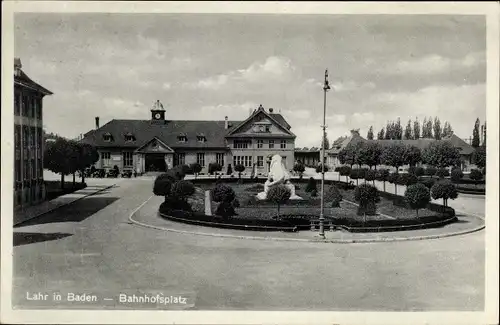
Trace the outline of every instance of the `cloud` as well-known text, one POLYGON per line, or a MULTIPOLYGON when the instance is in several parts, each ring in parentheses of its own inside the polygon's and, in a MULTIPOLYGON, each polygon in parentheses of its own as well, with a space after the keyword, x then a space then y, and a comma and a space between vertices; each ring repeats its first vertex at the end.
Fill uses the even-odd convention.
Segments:
POLYGON ((378 71, 388 74, 407 74, 424 75, 441 74, 466 68, 474 68, 485 64, 485 53, 483 52, 468 53, 465 57, 458 59, 449 58, 436 54, 432 54, 412 60, 401 60, 392 66, 388 66, 378 71))
POLYGON ((171 83, 167 82, 164 82, 162 86, 162 89, 168 90, 171 89, 172 86, 171 83))

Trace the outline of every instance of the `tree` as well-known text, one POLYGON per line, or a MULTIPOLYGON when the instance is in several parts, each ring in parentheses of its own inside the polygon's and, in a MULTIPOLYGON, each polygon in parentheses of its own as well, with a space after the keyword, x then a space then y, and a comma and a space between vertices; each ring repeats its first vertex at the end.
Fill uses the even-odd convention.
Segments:
POLYGON ((424 119, 422 125, 422 138, 428 138, 427 123, 427 117, 424 117, 424 119))
POLYGON ((397 195, 397 185, 399 178, 399 174, 397 172, 393 172, 388 175, 387 179, 389 183, 394 184, 395 190, 395 195, 397 195))
POLYGON ((80 170, 81 163, 80 159, 81 159, 80 145, 76 141, 70 140, 69 139, 68 144, 67 161, 70 174, 72 174, 73 178, 72 185, 73 183, 73 187, 75 187, 76 179, 76 172, 80 170))
POLYGON ((422 159, 426 164, 440 168, 446 168, 450 166, 460 166, 460 154, 458 149, 453 146, 451 142, 447 141, 438 141, 430 144, 422 153, 422 159))
POLYGON ((167 201, 167 197, 171 194, 172 185, 172 181, 171 180, 168 176, 167 174, 162 174, 157 176, 154 183, 153 190, 154 195, 160 196, 164 196, 165 198, 165 202, 167 201))
POLYGON ((384 128, 382 128, 377 135, 377 139, 379 140, 383 140, 385 137, 385 133, 384 128))
POLYGON ((370 170, 372 169, 365 171, 365 181, 372 181, 374 186, 375 186, 376 172, 375 170, 370 170))
POLYGON ((440 140, 441 138, 442 131, 441 129, 441 125, 440 121, 438 117, 435 117, 433 127, 434 133, 434 137, 436 140, 440 140))
POLYGON ((403 160, 405 164, 407 164, 410 166, 416 166, 417 163, 421 162, 422 158, 421 154, 421 150, 417 147, 412 145, 406 145, 405 147, 404 158, 403 160))
POLYGON ((330 147, 329 140, 327 135, 325 131, 324 135, 320 148, 323 148, 323 141, 324 143, 324 147, 325 149, 329 149, 330 147))
POLYGON ((402 139, 403 134, 403 130, 401 124, 401 123, 399 116, 395 125, 395 139, 400 140, 402 139))
POLYGON ((384 165, 391 166, 396 168, 396 174, 398 171, 400 166, 404 165, 405 161, 406 147, 400 143, 394 143, 384 148, 381 155, 381 161, 384 165))
POLYGON ((187 198, 195 193, 195 189, 194 184, 190 182, 185 180, 179 180, 173 184, 171 190, 171 194, 177 198, 178 198, 185 201, 187 198))
POLYGON ((470 180, 479 181, 483 179, 483 173, 477 169, 472 169, 469 175, 470 180))
POLYGON ((415 176, 419 177, 424 175, 424 168, 419 166, 417 167, 415 167, 414 172, 415 176))
POLYGON ((419 183, 408 186, 404 195, 406 201, 411 208, 416 210, 416 215, 418 219, 418 210, 426 207, 430 200, 430 192, 428 188, 424 185, 419 183))
POLYGON ((328 166, 325 164, 323 168, 323 164, 320 163, 316 168, 316 172, 318 173, 322 173, 324 169, 324 172, 328 172, 328 166))
POLYGON ((240 181, 241 181, 241 173, 245 170, 245 166, 241 164, 237 164, 236 166, 235 164, 235 171, 238 172, 238 176, 240 181))
POLYGON ((370 127, 367 134, 367 139, 369 140, 373 140, 374 136, 373 130, 373 126, 370 126, 370 127))
POLYGON ((405 173, 403 174, 399 174, 397 181, 397 184, 407 186, 415 184, 418 182, 418 178, 416 175, 409 173, 405 173))
POLYGON ((85 169, 89 167, 94 165, 99 159, 99 154, 96 148, 90 144, 82 143, 78 143, 79 155, 80 157, 78 161, 78 169, 81 173, 82 177, 82 185, 85 181, 85 169))
POLYGON ((427 138, 433 138, 433 124, 432 119, 430 116, 429 119, 427 121, 427 138))
POLYGON ((383 190, 385 193, 385 182, 388 181, 389 174, 390 174, 388 169, 381 169, 377 171, 376 176, 376 180, 384 182, 383 183, 383 190))
POLYGON ((351 172, 351 167, 349 166, 341 166, 339 170, 339 174, 346 177, 346 182, 349 180, 347 179, 351 172))
POLYGON ((412 119, 410 119, 407 124, 405 129, 404 136, 405 139, 413 139, 412 127, 411 120, 412 119))
POLYGON ((368 165, 371 169, 373 166, 376 170, 376 166, 380 164, 382 152, 382 148, 379 143, 373 142, 369 142, 367 143, 363 143, 357 148, 356 155, 356 163, 361 166, 362 165, 368 165))
POLYGON ((338 156, 339 160, 342 164, 346 164, 352 167, 356 162, 356 151, 357 147, 356 144, 349 143, 347 146, 340 151, 338 156))
POLYGON ((367 184, 363 184, 356 187, 354 195, 355 200, 359 203, 358 210, 358 215, 364 215, 364 222, 366 222, 366 214, 375 214, 376 210, 376 203, 380 201, 379 192, 377 188, 371 185, 367 184))
POLYGON ((460 168, 453 168, 451 172, 451 180, 454 182, 458 182, 463 178, 464 174, 460 168))
POLYGON ((306 192, 312 192, 313 190, 317 190, 316 180, 312 177, 310 177, 306 186, 305 191, 306 192))
POLYGON ((359 183, 358 178, 359 180, 359 170, 361 169, 351 169, 349 175, 350 179, 355 179, 356 181, 356 185, 360 184, 359 183))
POLYGON ((215 214, 226 218, 235 215, 234 204, 236 197, 234 190, 230 186, 223 184, 217 184, 211 191, 211 196, 213 201, 219 204, 215 212, 215 214))
POLYGON ((483 145, 482 147, 478 147, 473 154, 473 160, 475 164, 478 168, 482 168, 486 167, 486 149, 483 145))
POLYGON ((208 167, 208 170, 210 174, 214 174, 216 176, 218 171, 219 172, 222 171, 222 165, 216 162, 214 163, 210 163, 208 167))
POLYGON ((393 128, 391 122, 388 121, 386 125, 385 138, 386 140, 394 138, 393 137, 393 128))
POLYGON ((435 176, 435 175, 437 171, 437 169, 436 168, 432 166, 428 166, 425 170, 425 175, 428 176, 435 176))
POLYGON ((202 170, 202 166, 198 163, 194 163, 190 165, 191 169, 195 176, 195 180, 196 179, 198 175, 201 171, 202 170))
POLYGON ((343 198, 339 190, 335 185, 331 185, 328 189, 326 193, 325 199, 332 202, 332 206, 333 208, 338 207, 340 207, 340 202, 341 202, 343 198))
POLYGON ((290 190, 285 186, 283 185, 277 185, 279 186, 274 186, 270 188, 268 192, 267 197, 268 200, 277 204, 277 213, 278 219, 280 216, 280 206, 286 202, 290 198, 291 194, 290 190))
POLYGON ((472 145, 475 149, 476 148, 480 146, 480 122, 479 118, 477 118, 474 126, 472 140, 472 145))
POLYGON ((446 121, 443 128, 441 136, 441 138, 447 138, 453 135, 453 131, 451 126, 449 122, 447 121, 446 121))
POLYGON ((419 139, 420 137, 420 124, 417 117, 417 119, 414 121, 413 130, 413 138, 415 139, 419 139))
POLYGON ((54 142, 50 142, 45 146, 44 157, 44 161, 43 163, 44 167, 57 174, 61 174, 61 189, 64 189, 64 176, 68 175, 72 172, 71 163, 72 149, 71 145, 67 140, 62 138, 57 138, 54 142))
POLYGON ((294 172, 300 173, 299 174, 299 178, 302 179, 304 171, 305 171, 305 167, 303 163, 301 162, 297 162, 294 166, 293 168, 294 172))
POLYGON ((455 185, 453 184, 448 180, 441 180, 437 182, 431 187, 431 195, 433 199, 438 199, 442 198, 443 200, 443 204, 446 208, 448 199, 452 199, 453 200, 458 197, 458 193, 455 185))

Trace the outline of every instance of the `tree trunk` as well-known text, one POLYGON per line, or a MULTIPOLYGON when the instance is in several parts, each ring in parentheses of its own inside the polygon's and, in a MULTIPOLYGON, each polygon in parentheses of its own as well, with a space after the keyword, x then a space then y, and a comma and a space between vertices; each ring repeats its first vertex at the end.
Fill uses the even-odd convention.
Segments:
POLYGON ((64 173, 61 173, 61 189, 64 189, 64 173))

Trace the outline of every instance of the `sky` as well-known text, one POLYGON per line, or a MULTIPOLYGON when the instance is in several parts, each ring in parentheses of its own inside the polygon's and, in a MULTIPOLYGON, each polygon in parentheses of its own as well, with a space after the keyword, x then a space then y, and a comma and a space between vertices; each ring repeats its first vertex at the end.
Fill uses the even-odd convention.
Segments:
POLYGON ((165 106, 167 119, 223 120, 226 115, 231 120, 243 120, 261 104, 282 114, 292 127, 291 131, 297 135, 296 147, 320 146, 323 111, 323 82, 325 69, 329 69, 329 80, 332 88, 327 94, 326 124, 330 141, 347 134, 352 129, 359 129, 363 137, 372 125, 375 134, 390 120, 400 118, 404 127, 409 119, 422 121, 426 116, 438 116, 443 124, 447 120, 460 138, 470 138, 476 117, 483 123, 486 116, 486 26, 484 16, 380 15, 188 14, 120 14, 16 13, 15 18, 15 56, 21 58, 23 69, 31 78, 55 93, 44 98, 44 124, 47 131, 73 138, 94 128, 94 116, 100 116, 101 125, 113 119, 149 119, 151 106, 158 98, 165 106))

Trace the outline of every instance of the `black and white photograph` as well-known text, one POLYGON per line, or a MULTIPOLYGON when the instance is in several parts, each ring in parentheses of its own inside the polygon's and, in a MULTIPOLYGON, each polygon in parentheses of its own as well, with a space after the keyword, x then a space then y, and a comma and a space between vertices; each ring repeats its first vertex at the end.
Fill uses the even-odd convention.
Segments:
POLYGON ((322 323, 416 323, 496 323, 498 311, 498 3, 405 4, 358 4, 262 2, 251 3, 182 3, 96 2, 34 2, 4 3, 3 26, 2 74, 2 291, 2 322, 55 323, 322 323), (452 312, 454 321, 437 317, 452 312))

